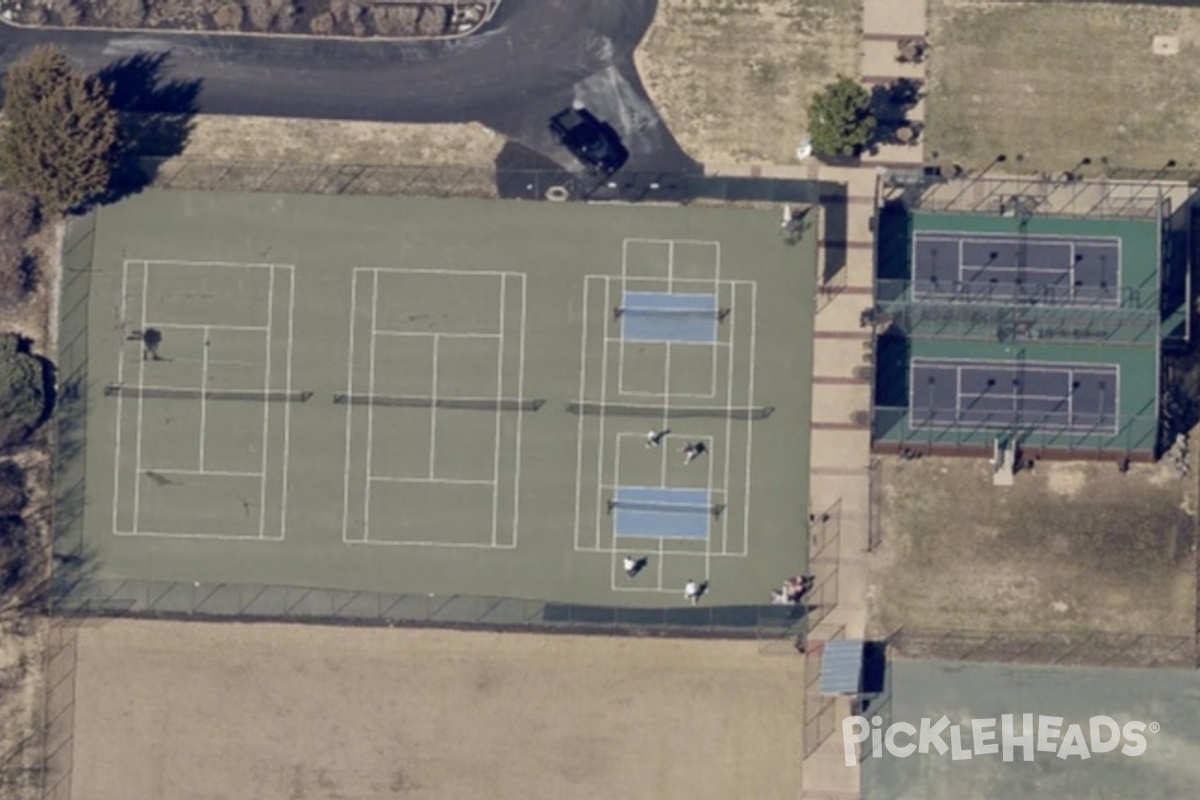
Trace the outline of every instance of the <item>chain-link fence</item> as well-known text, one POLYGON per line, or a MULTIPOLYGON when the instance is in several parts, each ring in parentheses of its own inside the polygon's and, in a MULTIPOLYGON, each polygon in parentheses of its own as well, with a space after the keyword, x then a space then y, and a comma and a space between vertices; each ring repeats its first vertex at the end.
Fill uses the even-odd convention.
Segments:
POLYGON ((82 616, 120 616, 207 619, 270 620, 358 625, 406 625, 592 633, 763 639, 781 638, 803 615, 803 608, 774 606, 690 606, 683 608, 631 608, 596 606, 494 597, 353 591, 254 584, 204 583, 86 578, 72 587, 68 595, 57 600, 58 613, 82 616))
MULTIPOLYGON (((460 198, 549 200, 559 202, 589 200, 655 201, 680 203, 703 197, 736 194, 727 180, 706 179, 699 175, 624 171, 609 177, 556 169, 498 167, 494 165, 394 165, 342 164, 232 160, 219 161, 180 157, 143 157, 138 162, 147 186, 158 189, 227 192, 460 198)), ((798 202, 817 191, 806 184, 796 191, 798 202)), ((730 196, 729 200, 753 199, 730 196)))
POLYGON ((838 727, 838 721, 835 707, 837 697, 820 693, 821 663, 826 643, 845 638, 845 629, 842 625, 821 641, 810 641, 804 652, 805 663, 804 712, 804 738, 805 758, 810 757, 838 727))
MULTIPOLYGON (((774 206, 787 203, 801 210, 819 205, 823 192, 844 188, 816 181, 746 176, 707 176, 701 173, 641 172, 624 169, 609 177, 555 168, 532 168, 491 165, 400 165, 334 164, 243 160, 218 161, 183 157, 143 157, 137 161, 143 177, 139 185, 166 190, 449 198, 520 199, 558 202, 577 201, 609 201, 683 204, 712 202, 721 205, 774 206)), ((825 238, 843 236, 826 225, 825 238)))

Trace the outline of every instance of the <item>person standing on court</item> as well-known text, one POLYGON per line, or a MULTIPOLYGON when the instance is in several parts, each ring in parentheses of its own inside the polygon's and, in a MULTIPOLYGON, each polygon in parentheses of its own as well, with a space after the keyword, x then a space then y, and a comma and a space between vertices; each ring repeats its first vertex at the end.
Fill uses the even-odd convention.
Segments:
POLYGON ((697 605, 702 591, 699 583, 689 578, 684 586, 684 598, 692 605, 697 605))
POLYGON ((685 455, 684 465, 689 464, 697 457, 706 451, 706 445, 702 442, 689 442, 682 447, 680 451, 685 455))
POLYGON ((660 445, 662 441, 670 431, 666 429, 659 431, 652 429, 646 434, 646 447, 656 447, 660 445))
POLYGON ((636 558, 631 555, 626 555, 623 560, 623 567, 627 577, 632 578, 637 576, 647 563, 647 557, 636 558))

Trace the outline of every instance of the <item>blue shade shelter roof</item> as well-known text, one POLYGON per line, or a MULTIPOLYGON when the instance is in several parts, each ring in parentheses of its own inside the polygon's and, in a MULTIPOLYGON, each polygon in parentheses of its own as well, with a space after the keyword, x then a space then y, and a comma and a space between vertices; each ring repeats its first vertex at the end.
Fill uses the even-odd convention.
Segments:
POLYGON ((822 695, 843 695, 858 694, 860 689, 864 655, 864 642, 860 640, 836 640, 825 643, 822 657, 820 682, 822 695))

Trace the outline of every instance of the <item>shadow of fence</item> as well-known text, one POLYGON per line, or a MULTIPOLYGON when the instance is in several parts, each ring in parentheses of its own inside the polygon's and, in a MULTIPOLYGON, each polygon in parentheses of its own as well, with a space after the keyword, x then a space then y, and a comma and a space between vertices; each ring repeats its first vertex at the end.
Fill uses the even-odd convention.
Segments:
POLYGON ((1197 662, 1197 637, 1110 633, 1095 631, 1071 632, 1008 630, 981 630, 901 627, 888 637, 889 649, 897 656, 906 658, 1074 666, 1095 666, 1185 669, 1195 669, 1197 662))

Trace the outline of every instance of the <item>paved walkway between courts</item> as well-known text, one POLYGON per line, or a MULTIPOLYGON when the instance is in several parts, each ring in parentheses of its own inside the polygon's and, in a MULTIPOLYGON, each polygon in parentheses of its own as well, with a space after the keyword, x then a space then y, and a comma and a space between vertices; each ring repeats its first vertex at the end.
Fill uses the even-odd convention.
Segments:
MULTIPOLYGON (((844 208, 824 206, 824 214, 845 216, 845 240, 821 248, 821 274, 827 277, 827 297, 820 298, 815 323, 811 471, 811 509, 829 508, 840 502, 839 541, 835 552, 817 558, 836 558, 837 564, 813 564, 809 570, 815 574, 837 568, 837 605, 810 634, 810 647, 840 632, 847 640, 865 637, 867 619, 870 439, 868 426, 872 397, 872 331, 863 325, 861 315, 872 303, 874 284, 874 238, 871 221, 875 210, 875 185, 879 168, 904 164, 920 165, 925 157, 919 136, 915 144, 882 145, 864 157, 858 168, 835 168, 815 163, 808 168, 808 177, 847 184, 844 208)), ((896 61, 899 40, 926 34, 926 0, 864 0, 860 78, 865 86, 884 85, 900 77, 924 81, 924 65, 896 61)), ((862 797, 861 769, 845 765, 839 721, 854 712, 850 701, 839 697, 835 709, 838 726, 805 762, 802 800, 845 800, 862 797)), ((923 121, 923 102, 906 114, 911 121, 923 121)))
MULTIPOLYGON (((816 301, 811 448, 810 510, 839 509, 838 544, 811 555, 809 571, 820 580, 836 570, 836 605, 809 634, 809 653, 833 635, 855 640, 865 637, 867 620, 870 440, 869 419, 872 397, 873 359, 871 329, 862 324, 862 313, 871 306, 874 292, 874 236, 871 223, 875 211, 877 178, 882 169, 924 164, 924 145, 919 137, 914 143, 877 145, 854 166, 830 166, 814 159, 794 166, 765 165, 756 167, 708 165, 709 173, 828 181, 845 187, 845 192, 822 198, 822 219, 818 267, 824 286, 816 301), (845 222, 830 233, 824 225, 830 218, 845 222)), ((861 38, 860 81, 869 88, 903 78, 924 82, 925 65, 896 61, 901 39, 925 36, 926 0, 864 0, 863 31, 861 38)), ((850 698, 837 698, 833 707, 838 726, 805 761, 803 785, 798 800, 859 800, 862 790, 859 767, 846 767, 840 732, 841 719, 855 713, 850 698)), ((924 122, 924 104, 921 100, 905 114, 909 121, 924 122)))

